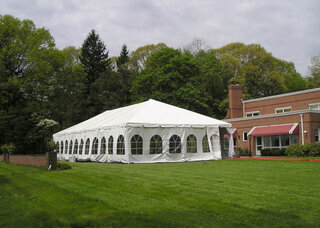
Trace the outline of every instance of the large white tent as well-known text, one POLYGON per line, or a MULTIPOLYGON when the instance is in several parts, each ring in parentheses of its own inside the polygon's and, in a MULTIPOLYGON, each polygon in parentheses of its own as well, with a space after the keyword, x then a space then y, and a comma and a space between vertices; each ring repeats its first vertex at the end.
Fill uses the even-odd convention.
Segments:
MULTIPOLYGON (((117 162, 130 163, 173 162, 207 160, 214 160, 221 159, 222 155, 222 146, 220 142, 224 139, 223 135, 231 133, 231 124, 184 109, 157 101, 150 99, 148 101, 112 110, 106 111, 92 118, 57 133, 53 135, 53 140, 59 144, 58 159, 63 160, 75 159, 81 161, 117 162)), ((230 138, 227 154, 232 155, 233 151, 233 141, 231 136, 230 138)))

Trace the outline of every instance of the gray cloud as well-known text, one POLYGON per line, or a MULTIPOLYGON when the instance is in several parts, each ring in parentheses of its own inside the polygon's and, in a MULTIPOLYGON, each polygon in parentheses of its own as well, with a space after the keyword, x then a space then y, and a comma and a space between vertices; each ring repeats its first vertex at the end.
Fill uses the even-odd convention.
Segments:
POLYGON ((58 47, 63 48, 69 45, 80 47, 83 41, 91 29, 96 29, 108 47, 110 55, 118 55, 122 44, 126 43, 131 51, 141 46, 152 43, 164 42, 168 45, 176 48, 181 47, 190 42, 195 37, 199 37, 205 40, 211 47, 216 48, 232 42, 259 43, 276 57, 282 59, 294 62, 298 71, 305 76, 311 57, 317 54, 320 50, 320 22, 318 14, 320 10, 320 0, 285 0, 281 1, 277 0, 264 1, 260 0, 230 0, 226 1, 212 0, 130 0, 113 1, 107 0, 95 0, 91 1, 77 0, 58 0, 54 1, 44 0, 1 0, 1 14, 9 14, 22 19, 32 19, 38 27, 46 27, 55 38, 58 47))

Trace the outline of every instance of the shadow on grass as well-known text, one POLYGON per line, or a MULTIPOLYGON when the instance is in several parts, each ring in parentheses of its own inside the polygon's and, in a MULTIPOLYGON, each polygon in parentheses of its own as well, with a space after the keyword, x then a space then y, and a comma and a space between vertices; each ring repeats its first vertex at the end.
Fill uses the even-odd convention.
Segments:
POLYGON ((149 213, 137 212, 136 213, 125 211, 116 212, 111 214, 100 215, 86 215, 82 214, 77 216, 73 215, 68 218, 54 220, 50 215, 50 211, 46 211, 40 210, 33 214, 33 217, 37 219, 35 225, 39 225, 63 227, 315 227, 315 224, 309 224, 298 216, 291 214, 268 210, 262 208, 258 209, 254 209, 242 208, 237 205, 233 205, 245 213, 234 216, 234 211, 230 213, 210 210, 202 211, 191 210, 177 211, 161 211, 149 213))
POLYGON ((10 182, 10 181, 6 176, 2 175, 0 175, 0 186, 6 184, 10 182))

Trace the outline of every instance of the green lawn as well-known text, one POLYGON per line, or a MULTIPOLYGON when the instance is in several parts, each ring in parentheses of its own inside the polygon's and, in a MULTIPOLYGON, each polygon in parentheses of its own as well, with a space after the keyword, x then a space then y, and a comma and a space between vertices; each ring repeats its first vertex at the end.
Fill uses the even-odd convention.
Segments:
POLYGON ((71 163, 72 170, 50 172, 37 168, 0 163, 0 227, 158 227, 317 227, 320 223, 320 162, 300 161, 268 161, 246 160, 223 160, 215 161, 180 163, 152 164, 112 164, 90 163, 71 163))

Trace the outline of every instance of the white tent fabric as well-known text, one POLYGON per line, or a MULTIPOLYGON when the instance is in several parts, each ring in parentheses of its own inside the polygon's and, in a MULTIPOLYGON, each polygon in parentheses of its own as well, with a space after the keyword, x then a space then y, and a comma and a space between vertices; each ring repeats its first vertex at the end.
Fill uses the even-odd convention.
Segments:
POLYGON ((105 162, 140 163, 163 162, 171 162, 221 159, 221 149, 219 135, 219 128, 230 128, 231 124, 184 109, 157 101, 150 99, 148 101, 112 110, 106 111, 92 118, 57 133, 53 135, 53 140, 59 143, 59 148, 58 159, 67 160, 73 155, 79 161, 83 160, 105 162), (154 145, 154 136, 162 141, 157 144, 157 153, 152 153, 154 145), (124 154, 122 154, 120 148, 124 146, 124 154), (120 144, 123 136, 124 142, 120 144), (177 147, 176 153, 173 147, 177 147), (204 151, 206 147, 209 151, 204 151), (176 137, 178 140, 175 144, 176 137))

